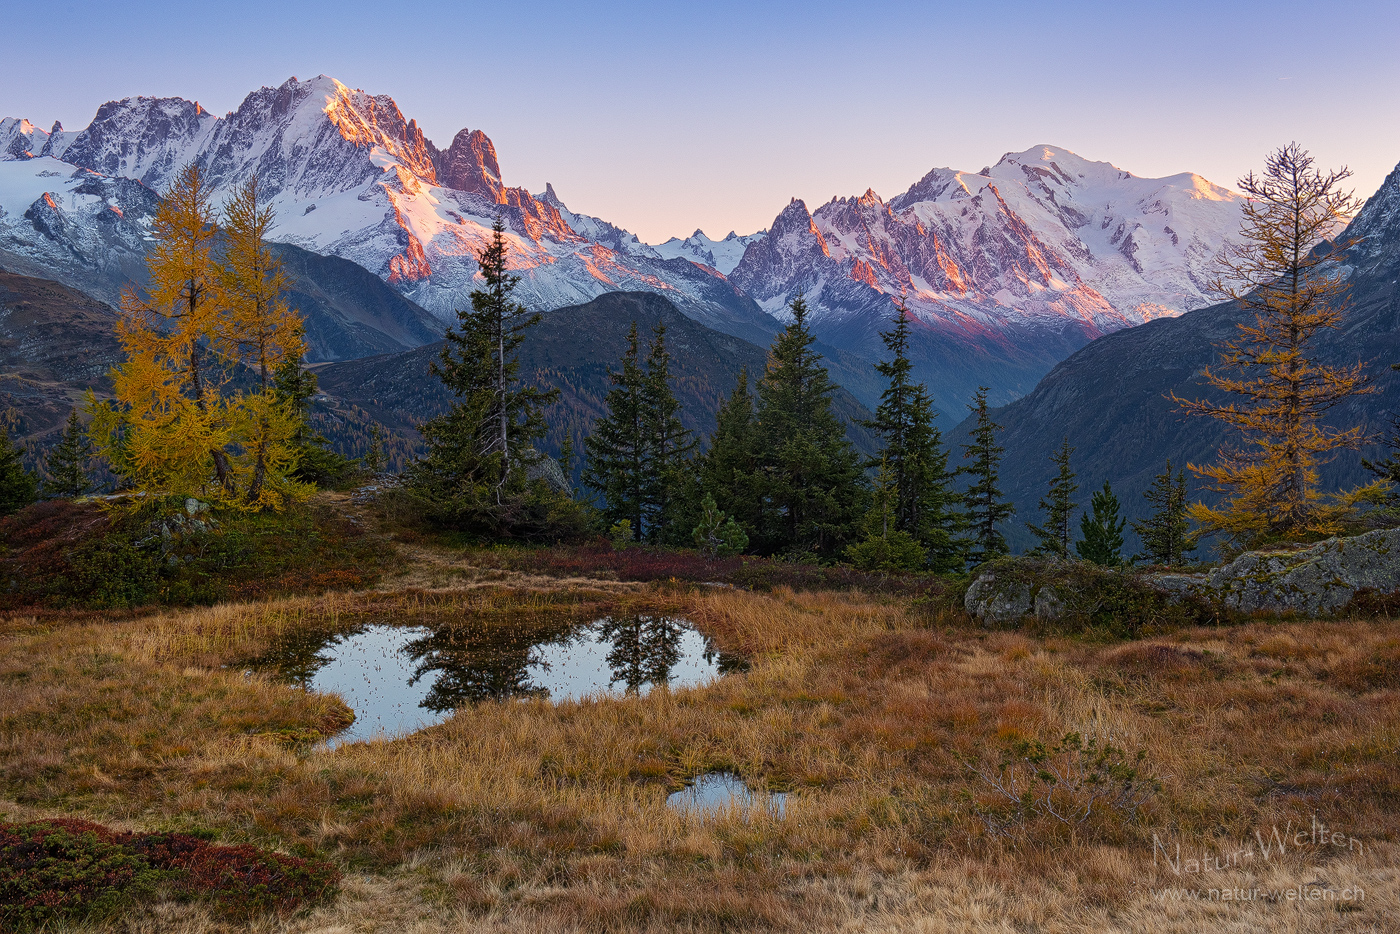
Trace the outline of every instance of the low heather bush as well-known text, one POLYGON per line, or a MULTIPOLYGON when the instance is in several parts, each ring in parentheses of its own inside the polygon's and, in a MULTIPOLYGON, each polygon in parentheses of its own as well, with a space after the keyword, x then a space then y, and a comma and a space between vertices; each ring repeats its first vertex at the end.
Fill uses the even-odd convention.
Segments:
POLYGON ((264 912, 287 913, 335 894, 341 875, 329 862, 293 858, 248 845, 222 846, 183 834, 117 832, 84 820, 59 819, 0 825, 0 929, 25 931, 58 920, 98 919, 108 917, 139 900, 159 893, 180 900, 200 900, 209 903, 220 916, 237 921, 264 912))

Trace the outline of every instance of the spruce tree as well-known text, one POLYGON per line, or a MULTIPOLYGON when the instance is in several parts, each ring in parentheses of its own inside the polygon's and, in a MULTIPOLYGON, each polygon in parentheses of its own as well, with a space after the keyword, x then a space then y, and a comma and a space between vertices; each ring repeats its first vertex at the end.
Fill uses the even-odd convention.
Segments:
POLYGON ((1073 451, 1066 436, 1060 449, 1052 454, 1050 459, 1057 471, 1050 481, 1047 494, 1038 504, 1044 516, 1044 525, 1040 527, 1026 522, 1026 527, 1040 540, 1033 553, 1061 558, 1068 558, 1072 539, 1071 520, 1077 505, 1072 499, 1079 486, 1070 462, 1073 451))
POLYGON ((477 254, 484 287, 471 292, 472 310, 457 310, 458 325, 448 330, 444 347, 432 371, 457 397, 448 410, 419 427, 428 451, 409 471, 409 487, 425 504, 431 519, 465 530, 492 535, 532 534, 541 533, 556 505, 543 478, 530 479, 530 469, 541 456, 533 446, 545 433, 543 408, 558 398, 558 392, 520 384, 517 352, 527 330, 541 319, 512 298, 520 278, 508 272, 504 221, 499 215, 493 224, 491 241, 477 254))
POLYGON ((10 437, 8 430, 0 428, 0 516, 9 515, 34 502, 36 498, 38 483, 34 473, 24 468, 22 452, 10 437))
POLYGON ((384 436, 383 427, 376 421, 371 425, 369 442, 367 450, 362 459, 362 464, 364 468, 372 473, 379 473, 385 467, 384 436))
POLYGON ((610 526, 626 519, 632 534, 640 538, 644 533, 647 508, 649 459, 651 447, 649 433, 651 427, 646 409, 646 375, 641 367, 638 329, 634 320, 628 333, 628 346, 623 357, 620 370, 609 374, 612 386, 606 398, 608 414, 597 420, 585 441, 585 465, 581 481, 602 496, 601 512, 610 526))
POLYGON ((845 556, 858 569, 870 571, 906 571, 922 569, 926 562, 925 549, 912 535, 898 527, 898 489, 895 476, 883 462, 877 472, 872 489, 871 506, 864 519, 865 536, 863 540, 846 548, 845 556))
POLYGON ((285 412, 291 424, 285 441, 291 452, 291 466, 287 476, 302 483, 327 486, 343 483, 356 466, 351 460, 330 450, 326 439, 310 425, 311 404, 318 390, 318 380, 314 373, 304 368, 299 360, 285 358, 272 373, 271 393, 274 403, 285 412))
POLYGON ((1157 565, 1172 566, 1182 564, 1184 553, 1192 549, 1187 518, 1187 484, 1184 470, 1173 475, 1171 461, 1167 460, 1164 472, 1155 477, 1152 484, 1143 494, 1153 511, 1147 519, 1133 522, 1131 526, 1141 539, 1143 551, 1137 558, 1157 565))
MULTIPOLYGON (((1374 461, 1363 457, 1361 462, 1363 467, 1388 485, 1384 501, 1375 516, 1388 524, 1393 524, 1400 515, 1400 415, 1392 415, 1390 422, 1390 435, 1382 440, 1388 452, 1384 459, 1374 461)), ((1391 364, 1391 370, 1400 371, 1400 364, 1391 364)))
POLYGON ((936 412, 923 384, 912 382, 912 365, 908 356, 909 320, 903 305, 899 306, 894 328, 880 335, 893 359, 875 364, 876 370, 889 381, 873 419, 864 424, 883 438, 884 446, 880 457, 868 460, 867 467, 882 467, 889 472, 894 489, 894 528, 912 536, 925 547, 932 570, 947 573, 962 568, 962 559, 956 539, 957 520, 953 507, 959 498, 952 488, 947 451, 943 446, 940 431, 933 423, 936 412))
POLYGON ((643 412, 649 446, 644 495, 644 519, 646 523, 646 540, 653 543, 683 544, 694 526, 693 521, 687 525, 681 519, 681 514, 693 499, 694 472, 691 460, 697 444, 694 434, 682 424, 679 415, 681 407, 671 388, 669 370, 670 356, 665 344, 665 324, 659 321, 653 332, 653 340, 647 360, 647 369, 642 388, 643 412))
POLYGON ((719 508, 743 529, 747 539, 755 536, 762 520, 762 483, 758 473, 758 430, 753 397, 750 390, 747 370, 741 370, 734 390, 717 413, 716 426, 707 449, 698 459, 698 474, 702 491, 713 498, 719 508))
POLYGON ((968 530, 968 559, 974 566, 1009 553, 1005 539, 996 525, 1014 515, 1015 506, 1004 499, 999 483, 999 465, 1004 449, 996 443, 997 433, 1002 428, 991 420, 987 403, 988 387, 979 387, 975 395, 975 404, 967 406, 978 418, 972 433, 972 442, 962 446, 964 459, 973 462, 961 469, 972 481, 963 493, 965 524, 968 530))
POLYGON ((692 538, 696 547, 712 557, 725 557, 742 553, 748 544, 748 536, 732 517, 728 517, 719 509, 713 496, 709 493, 705 493, 699 505, 699 516, 692 538))
POLYGON ((44 465, 45 478, 42 484, 41 493, 44 498, 74 498, 91 493, 96 486, 88 469, 93 453, 91 443, 75 409, 70 412, 63 435, 57 445, 49 452, 44 465))
POLYGON ((1120 517, 1120 503, 1112 491, 1110 484, 1106 481, 1102 490, 1094 493, 1091 499, 1091 511, 1083 514, 1080 523, 1082 538, 1075 546, 1077 552, 1082 559, 1104 566, 1115 566, 1122 563, 1123 529, 1126 521, 1120 517))
POLYGON ((863 499, 861 471, 858 454, 846 437, 845 427, 831 410, 832 384, 818 354, 811 348, 815 340, 807 324, 808 308, 800 295, 789 304, 793 319, 771 346, 768 371, 758 385, 758 471, 763 486, 763 514, 757 536, 758 551, 833 556, 853 536, 863 499))

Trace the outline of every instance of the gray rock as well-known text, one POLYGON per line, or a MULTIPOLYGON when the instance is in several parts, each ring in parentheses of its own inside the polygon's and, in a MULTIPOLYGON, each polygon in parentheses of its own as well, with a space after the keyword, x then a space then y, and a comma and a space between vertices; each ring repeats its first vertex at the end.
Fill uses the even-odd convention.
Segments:
POLYGON ((1400 529, 1375 531, 1351 538, 1333 538, 1299 551, 1251 551, 1205 574, 1158 574, 1145 576, 1144 581, 1158 591, 1178 597, 1190 594, 1223 604, 1227 608, 1238 611, 1294 612, 1312 616, 1333 614, 1347 606, 1359 590, 1366 588, 1389 593, 1400 589, 1400 529))
POLYGON ((964 604, 968 613, 988 624, 1000 624, 1017 622, 1032 610, 1032 594, 1030 584, 1023 579, 987 571, 980 575, 967 590, 964 604))
POLYGON ((1035 596, 1034 603, 1034 614, 1039 620, 1050 621, 1057 620, 1064 616, 1066 609, 1065 601, 1061 596, 1059 585, 1053 585, 1042 586, 1035 596))

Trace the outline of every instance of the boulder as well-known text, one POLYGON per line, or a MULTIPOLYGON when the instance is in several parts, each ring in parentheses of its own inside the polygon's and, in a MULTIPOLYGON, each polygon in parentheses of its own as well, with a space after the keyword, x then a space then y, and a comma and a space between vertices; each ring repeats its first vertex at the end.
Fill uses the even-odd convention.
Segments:
POLYGON ((989 624, 1005 624, 1018 622, 1033 608, 1031 583, 1013 567, 1003 566, 983 571, 968 588, 964 600, 964 606, 969 614, 989 624))
POLYGON ((964 595, 964 609, 987 626, 1039 625, 1061 631, 1094 631, 1102 634, 1128 636, 1214 621, 1220 616, 1213 606, 1188 590, 1171 596, 1145 584, 1142 573, 1127 567, 1106 568, 1083 561, 1027 557, 998 560, 982 567, 964 595))
POLYGON ((1220 567, 1201 574, 1169 573, 1146 575, 1143 582, 1176 600, 1188 595, 1217 603, 1232 611, 1290 613, 1311 616, 1331 615, 1345 608, 1362 588, 1388 593, 1400 590, 1400 528, 1370 532, 1356 537, 1329 539, 1302 550, 1249 552, 1220 567))

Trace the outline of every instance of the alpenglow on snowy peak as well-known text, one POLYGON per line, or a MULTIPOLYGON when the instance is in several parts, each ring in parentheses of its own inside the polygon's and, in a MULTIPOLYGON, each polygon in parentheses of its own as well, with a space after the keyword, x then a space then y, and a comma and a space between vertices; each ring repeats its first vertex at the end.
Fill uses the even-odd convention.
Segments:
POLYGON ((714 271, 646 249, 618 248, 575 231, 551 201, 505 185, 492 141, 479 130, 463 129, 446 149, 438 149, 390 98, 352 90, 332 78, 321 76, 252 92, 234 112, 217 118, 192 101, 138 97, 103 104, 87 129, 63 139, 62 163, 41 152, 51 137, 22 120, 5 121, 0 170, 0 262, 70 282, 112 301, 134 263, 117 248, 74 250, 37 230, 24 217, 40 200, 55 206, 51 234, 68 221, 91 230, 104 215, 129 242, 150 214, 148 199, 117 200, 94 193, 101 179, 135 179, 152 191, 162 191, 182 165, 199 162, 219 196, 255 172, 269 193, 278 219, 272 239, 352 260, 375 273, 445 321, 467 304, 477 266, 474 255, 484 244, 497 213, 507 221, 513 267, 523 278, 519 295, 532 307, 548 309, 583 301, 607 291, 630 289, 660 292, 701 322, 728 332, 762 338, 772 331, 771 319, 714 271))
POLYGON ((521 300, 542 311, 575 304, 612 290, 658 292, 706 326, 766 345, 795 294, 806 294, 820 339, 870 360, 884 353, 878 339, 900 297, 919 321, 920 372, 947 408, 963 401, 980 382, 994 387, 994 402, 1024 394, 1050 366, 1099 334, 1206 303, 1204 283, 1211 256, 1238 225, 1239 197, 1191 174, 1148 180, 1047 145, 1010 155, 978 174, 938 168, 888 202, 873 193, 833 200, 813 212, 795 198, 766 231, 714 240, 700 232, 653 246, 603 219, 572 212, 550 186, 538 196, 506 184, 494 145, 482 130, 463 129, 441 150, 386 96, 373 96, 322 76, 255 91, 223 118, 186 99, 137 97, 105 103, 83 131, 43 130, 23 119, 0 121, 0 267, 59 280, 113 303, 125 282, 139 281, 155 197, 184 164, 199 162, 215 187, 216 198, 256 172, 278 213, 273 239, 356 262, 447 323, 476 285, 476 257, 497 214, 505 219, 521 300))
POLYGON ((886 202, 871 190, 856 198, 836 198, 812 212, 796 199, 775 219, 766 244, 748 253, 730 277, 772 312, 801 290, 821 316, 842 319, 901 297, 918 317, 979 328, 1005 320, 1076 321, 1101 332, 1207 304, 1208 269, 1226 238, 1238 229, 1241 197, 1190 173, 1149 180, 1051 146, 1009 154, 979 174, 936 168, 904 193, 886 202))

